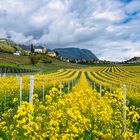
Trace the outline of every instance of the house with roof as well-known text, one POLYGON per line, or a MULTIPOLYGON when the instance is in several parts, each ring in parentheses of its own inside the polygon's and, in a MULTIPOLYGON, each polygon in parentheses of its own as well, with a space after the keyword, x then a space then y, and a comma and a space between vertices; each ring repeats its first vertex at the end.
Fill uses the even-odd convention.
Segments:
POLYGON ((15 51, 17 52, 13 53, 13 55, 20 56, 21 55, 21 51, 15 51))
POLYGON ((47 54, 48 56, 55 57, 57 56, 55 52, 53 51, 48 51, 47 54))
POLYGON ((44 53, 44 55, 47 51, 47 48, 42 47, 38 47, 34 49, 34 52, 37 53, 44 53))

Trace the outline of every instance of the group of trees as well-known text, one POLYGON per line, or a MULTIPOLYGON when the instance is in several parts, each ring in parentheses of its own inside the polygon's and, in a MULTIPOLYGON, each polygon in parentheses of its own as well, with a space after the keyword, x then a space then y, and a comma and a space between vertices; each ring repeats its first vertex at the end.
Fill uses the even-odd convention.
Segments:
POLYGON ((35 53, 35 50, 33 45, 31 45, 31 49, 30 50, 31 52, 29 57, 32 64, 33 65, 35 65, 41 60, 42 63, 52 63, 52 61, 47 59, 45 56, 45 55, 42 54, 41 56, 37 55, 37 53, 35 53))
POLYGON ((39 57, 37 57, 35 53, 34 54, 35 50, 33 44, 31 44, 30 52, 31 50, 31 52, 29 56, 30 60, 32 65, 36 65, 39 61, 40 60, 39 57))

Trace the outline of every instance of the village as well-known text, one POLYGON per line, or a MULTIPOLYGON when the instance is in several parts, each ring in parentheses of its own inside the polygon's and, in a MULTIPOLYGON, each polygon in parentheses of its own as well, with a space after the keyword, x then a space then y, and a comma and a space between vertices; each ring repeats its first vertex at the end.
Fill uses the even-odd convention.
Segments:
MULTIPOLYGON (((27 48, 25 48, 21 45, 20 44, 16 44, 12 41, 8 39, 5 39, 1 38, 0 41, 0 52, 2 53, 9 53, 14 55, 15 56, 29 56, 33 54, 37 54, 46 55, 50 57, 52 57, 58 59, 62 61, 73 63, 82 64, 94 64, 98 65, 103 64, 135 64, 140 63, 140 57, 134 57, 129 60, 122 62, 114 61, 116 62, 112 61, 102 60, 96 59, 98 60, 92 59, 87 59, 89 60, 82 58, 84 59, 69 59, 68 57, 64 57, 55 50, 51 50, 45 47, 40 46, 36 46, 32 44, 28 45, 27 44, 27 48), (8 48, 9 50, 8 45, 11 45, 13 50, 14 51, 8 52, 7 52, 8 48), (4 47, 6 47, 7 45, 7 48, 4 47), (17 49, 16 47, 17 45, 17 49)), ((10 49, 11 51, 11 48, 10 49)))
MULTIPOLYGON (((48 49, 43 47, 39 47, 33 48, 31 44, 31 49, 29 50, 24 50, 28 56, 31 52, 32 53, 45 54, 52 57, 56 57, 56 55, 57 57, 56 52, 49 50, 48 49)), ((17 51, 12 54, 15 55, 20 56, 21 55, 21 51, 17 51)))

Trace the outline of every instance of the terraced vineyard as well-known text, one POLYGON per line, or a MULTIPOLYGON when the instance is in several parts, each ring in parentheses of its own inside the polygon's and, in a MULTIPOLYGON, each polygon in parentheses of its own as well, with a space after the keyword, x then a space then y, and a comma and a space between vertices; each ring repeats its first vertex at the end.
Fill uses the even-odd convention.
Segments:
POLYGON ((92 82, 98 86, 99 86, 100 83, 104 88, 113 90, 114 89, 121 87, 123 87, 125 84, 127 88, 127 97, 128 97, 131 104, 135 105, 140 107, 140 73, 140 67, 138 66, 128 67, 130 66, 122 66, 118 67, 114 66, 112 67, 103 67, 91 68, 87 70, 87 76, 91 82, 92 82))
POLYGON ((109 67, 92 67, 85 69, 73 69, 61 70, 55 73, 47 74, 37 74, 31 77, 29 75, 20 77, 9 76, 0 78, 0 102, 1 106, 0 111, 1 111, 0 126, 0 137, 3 139, 16 139, 14 140, 23 139, 37 139, 41 140, 48 139, 63 139, 61 140, 78 139, 89 140, 93 139, 112 140, 131 139, 140 140, 140 66, 134 66, 128 67, 126 66, 113 66, 109 67))

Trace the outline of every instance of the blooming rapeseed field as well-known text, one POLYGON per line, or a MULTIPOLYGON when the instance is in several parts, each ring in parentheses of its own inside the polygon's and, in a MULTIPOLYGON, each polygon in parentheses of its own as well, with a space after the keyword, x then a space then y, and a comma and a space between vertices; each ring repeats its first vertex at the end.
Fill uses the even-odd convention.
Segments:
MULTIPOLYGON (((44 101, 40 100, 40 95, 35 93, 33 97, 34 103, 32 104, 26 101, 22 101, 22 106, 18 106, 19 98, 14 98, 12 102, 12 107, 8 108, 2 115, 0 119, 0 135, 1 139, 16 140, 22 139, 24 140, 33 139, 44 140, 48 139, 57 140, 69 140, 73 139, 88 140, 96 139, 103 140, 119 140, 128 139, 140 140, 140 109, 138 106, 134 106, 129 103, 129 100, 127 100, 127 106, 123 106, 124 102, 123 89, 116 87, 112 89, 114 91, 107 90, 109 85, 105 79, 108 76, 103 76, 103 82, 99 77, 98 84, 101 84, 100 81, 106 86, 106 90, 102 88, 103 96, 95 89, 91 86, 91 82, 98 82, 96 81, 91 81, 93 75, 96 71, 91 71, 91 67, 90 69, 81 70, 80 77, 79 74, 80 70, 76 71, 72 71, 70 70, 56 73, 56 75, 47 75, 47 80, 46 86, 49 81, 49 76, 50 78, 50 85, 54 85, 54 80, 51 80, 55 77, 57 77, 55 80, 55 86, 51 87, 49 91, 46 91, 45 97, 44 101), (79 80, 78 80, 75 85, 68 94, 65 90, 59 90, 59 88, 65 89, 67 87, 67 83, 72 80, 79 76, 79 80), (59 80, 63 80, 61 84, 59 84, 59 80), (126 116, 123 115, 126 113, 126 116)), ((17 94, 18 88, 18 82, 14 78, 15 88, 9 87, 11 90, 5 92, 5 98, 8 93, 17 94)), ((113 71, 111 77, 119 69, 115 67, 116 68, 98 68, 98 70, 102 71, 113 71)), ((46 75, 36 75, 37 79, 41 79, 46 76, 46 75)), ((41 88, 41 82, 36 88, 41 88)), ((109 72, 103 72, 104 75, 109 72)), ((9 80, 13 78, 8 76, 9 80)), ((114 77, 114 82, 118 83, 117 82, 114 77)), ((1 92, 4 92, 1 86, 1 92)), ((22 77, 29 80, 28 76, 27 78, 22 77)), ((131 75, 132 78, 135 75, 131 75)), ((98 73, 96 73, 96 78, 98 73)), ((40 91, 36 91, 36 93, 40 91)))

